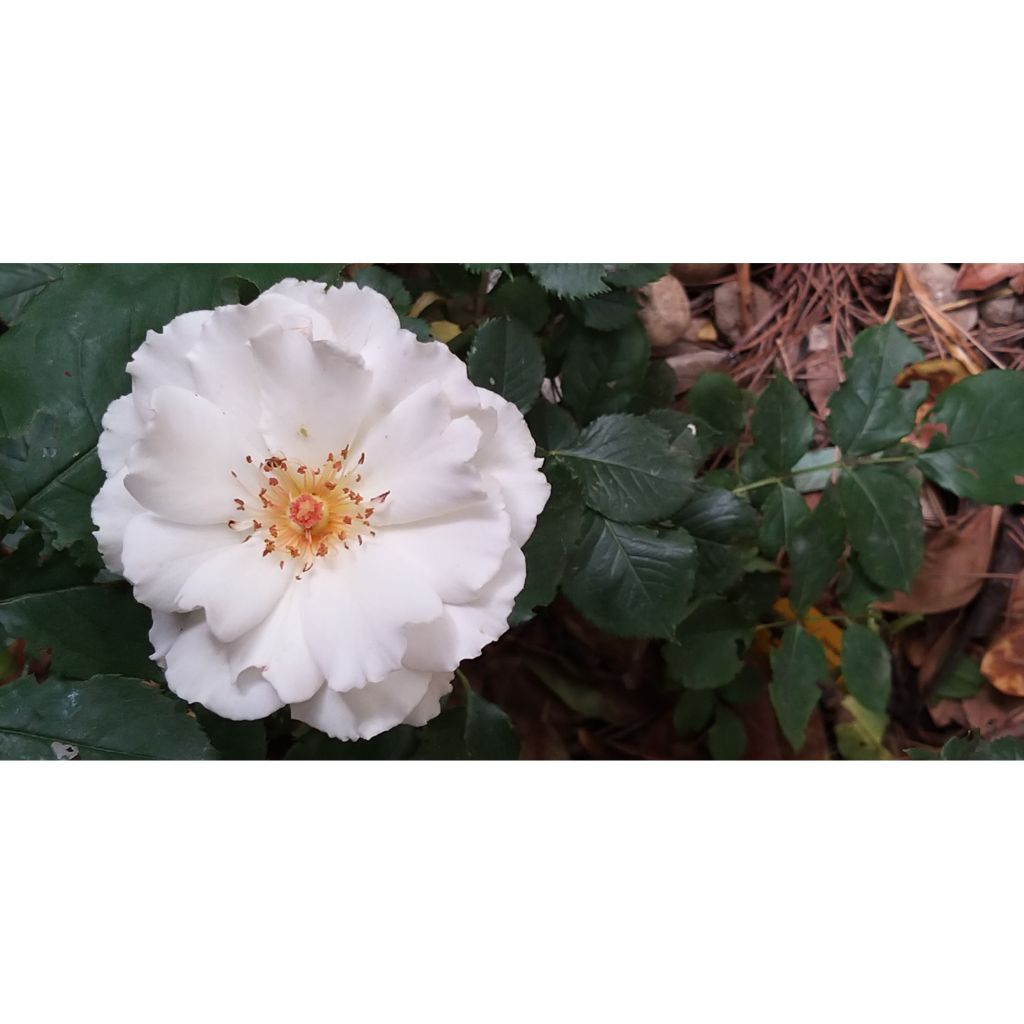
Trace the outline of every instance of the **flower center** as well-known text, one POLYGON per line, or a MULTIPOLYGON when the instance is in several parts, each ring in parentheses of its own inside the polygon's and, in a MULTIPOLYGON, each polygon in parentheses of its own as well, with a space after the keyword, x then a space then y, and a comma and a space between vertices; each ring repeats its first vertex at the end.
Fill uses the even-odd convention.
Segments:
MULTIPOLYGON (((328 453, 323 463, 312 469, 303 463, 293 464, 286 457, 270 455, 258 466, 265 481, 257 495, 235 498, 237 513, 256 513, 250 518, 230 519, 227 524, 233 531, 245 533, 243 542, 258 538, 263 544, 263 557, 276 556, 281 570, 300 561, 298 579, 312 568, 317 558, 323 558, 339 547, 349 550, 352 542, 362 546, 365 538, 376 536, 370 522, 376 509, 387 500, 389 491, 367 500, 358 490, 365 453, 351 461, 347 446, 338 454, 328 453)), ((248 455, 245 460, 251 464, 254 458, 248 455)))
POLYGON ((311 530, 320 524, 325 514, 325 508, 324 503, 308 493, 303 493, 289 504, 289 518, 296 527, 302 530, 311 530))

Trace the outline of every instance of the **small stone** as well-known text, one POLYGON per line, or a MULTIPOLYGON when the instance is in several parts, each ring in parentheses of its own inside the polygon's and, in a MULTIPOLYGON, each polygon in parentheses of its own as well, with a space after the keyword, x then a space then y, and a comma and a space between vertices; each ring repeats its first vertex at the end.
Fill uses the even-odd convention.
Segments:
POLYGON ((990 299, 980 304, 980 314, 982 319, 991 326, 1006 326, 1024 319, 1024 300, 1013 296, 1008 296, 999 298, 990 299))
POLYGON ((722 371, 728 366, 729 354, 720 350, 701 349, 669 356, 665 362, 673 369, 677 378, 677 395, 690 390, 702 374, 715 371, 722 371))
MULTIPOLYGON (((963 298, 970 296, 966 293, 958 292, 953 287, 959 272, 948 264, 941 263, 911 264, 918 279, 927 292, 933 305, 938 308, 963 298)), ((978 308, 973 304, 956 310, 944 311, 946 316, 966 331, 972 330, 978 323, 978 308)), ((908 283, 906 283, 897 310, 897 319, 914 316, 920 312, 919 305, 908 283)))
MULTIPOLYGON (((738 282, 732 281, 717 286, 714 292, 714 309, 716 326, 722 335, 731 343, 736 343, 743 335, 738 282)), ((755 324, 768 314, 772 304, 771 295, 762 287, 756 284, 752 286, 751 309, 751 324, 755 324)))
POLYGON ((733 272, 735 264, 685 263, 673 263, 670 270, 684 285, 704 285, 733 272))
POLYGON ((648 334, 653 348, 663 348, 683 339, 691 320, 690 304, 683 285, 670 274, 639 289, 637 293, 640 306, 639 316, 648 334))

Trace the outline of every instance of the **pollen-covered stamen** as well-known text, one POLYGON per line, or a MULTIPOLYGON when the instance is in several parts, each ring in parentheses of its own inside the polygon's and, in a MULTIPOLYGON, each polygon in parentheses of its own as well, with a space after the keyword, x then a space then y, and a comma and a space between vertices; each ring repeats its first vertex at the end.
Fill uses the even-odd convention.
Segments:
MULTIPOLYGON (((391 493, 385 492, 368 500, 354 487, 363 479, 359 470, 365 465, 365 452, 354 453, 350 461, 347 445, 337 455, 331 450, 319 467, 301 463, 290 465, 287 457, 269 456, 258 464, 265 480, 257 495, 260 518, 228 520, 229 528, 245 534, 244 541, 256 536, 262 541, 264 558, 275 553, 280 570, 298 572, 296 580, 312 569, 317 558, 324 558, 339 547, 349 551, 351 540, 359 546, 376 533, 370 527, 370 519, 391 493), (291 560, 290 566, 282 555, 291 560)), ((235 502, 235 514, 246 509, 246 501, 239 497, 235 502)), ((246 463, 254 464, 253 456, 246 456, 246 463)))

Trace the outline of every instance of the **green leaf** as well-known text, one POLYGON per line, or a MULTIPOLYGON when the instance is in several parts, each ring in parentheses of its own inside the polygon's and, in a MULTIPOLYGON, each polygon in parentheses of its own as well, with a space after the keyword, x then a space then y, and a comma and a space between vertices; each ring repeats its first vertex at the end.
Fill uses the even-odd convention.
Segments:
POLYGON ((100 672, 145 678, 159 678, 159 668, 149 659, 152 651, 148 638, 150 612, 135 601, 126 583, 104 583, 70 587, 0 600, 0 624, 9 636, 24 638, 31 648, 52 647, 52 667, 57 674, 83 679, 100 672))
POLYGON ((468 760, 465 736, 467 715, 465 706, 447 709, 424 726, 417 730, 417 746, 411 757, 415 760, 468 760))
POLYGON ((412 299, 410 294, 401 278, 389 271, 377 265, 373 265, 366 267, 362 267, 354 273, 353 280, 360 286, 370 288, 385 296, 399 314, 408 314, 412 299))
POLYGON ((781 579, 778 572, 758 571, 749 571, 734 589, 732 598, 740 609, 753 620, 771 616, 773 603, 781 596, 781 579))
POLYGON ((776 375, 759 398, 751 420, 751 425, 754 447, 758 449, 769 468, 778 473, 787 473, 807 450, 813 436, 814 429, 809 407, 797 389, 783 375, 776 375))
POLYGON ((511 274, 511 264, 504 263, 498 264, 463 264, 464 267, 473 273, 478 274, 487 273, 493 270, 499 270, 507 274, 511 274))
POLYGON ((729 376, 715 372, 700 375, 688 397, 688 409, 714 432, 713 447, 729 447, 737 441, 743 429, 745 414, 745 400, 741 390, 729 376))
POLYGON ((16 324, 29 301, 51 284, 60 279, 63 269, 61 264, 30 263, 0 264, 0 320, 12 327, 16 324))
POLYGON ((740 719, 730 708, 719 704, 714 723, 708 734, 708 745, 712 758, 719 760, 738 760, 742 758, 747 746, 746 732, 740 719))
POLYGON ((756 670, 749 666, 744 666, 732 681, 717 691, 718 696, 733 705, 748 703, 760 695, 764 687, 764 683, 756 670))
POLYGON ((792 485, 799 493, 804 494, 822 491, 828 484, 842 457, 838 447, 831 446, 808 452, 802 456, 792 468, 792 485))
POLYGON ((195 705, 194 712, 197 720, 222 759, 233 760, 264 760, 267 755, 267 740, 266 727, 263 720, 249 721, 238 721, 225 719, 200 705, 195 705))
POLYGON ((79 483, 89 468, 73 469, 74 462, 92 459, 102 417, 111 401, 131 390, 126 363, 149 329, 160 330, 180 313, 239 300, 237 283, 245 265, 107 265, 67 265, 60 280, 49 285, 24 308, 19 323, 0 337, 0 380, 4 381, 3 401, 0 405, 0 435, 26 438, 21 442, 0 446, 0 491, 8 491, 19 509, 31 503, 34 516, 62 519, 63 542, 74 535, 83 536, 92 529, 85 516, 76 531, 61 511, 47 512, 50 498, 67 509, 67 491, 58 484, 46 497, 35 498, 49 483, 67 472, 79 483))
POLYGON ((399 315, 400 326, 411 333, 421 342, 428 342, 434 340, 429 323, 422 319, 417 317, 411 317, 404 315, 399 315))
POLYGON ((523 589, 517 597, 510 619, 510 626, 528 620, 535 609, 548 605, 554 598, 580 531, 584 509, 580 490, 574 479, 564 470, 555 465, 544 467, 552 487, 552 493, 539 516, 534 530, 523 549, 527 568, 526 581, 523 589))
POLYGON ((605 269, 604 264, 569 263, 567 264, 527 264, 530 273, 546 290, 565 298, 584 298, 607 291, 609 286, 603 280, 605 269))
POLYGON ((543 355, 538 340, 526 326, 515 320, 504 318, 487 322, 477 332, 467 360, 469 378, 478 386, 494 391, 525 412, 534 404, 538 397, 545 372, 543 355))
POLYGON ((804 630, 798 622, 785 628, 781 646, 771 653, 773 680, 769 687, 770 696, 780 725, 787 740, 797 753, 803 746, 810 717, 821 695, 819 685, 827 677, 827 662, 820 642, 804 630))
POLYGON ((52 677, 40 684, 30 677, 0 687, 0 759, 58 759, 52 744, 77 747, 77 757, 83 760, 154 759, 213 759, 217 755, 197 721, 186 713, 186 704, 161 692, 157 686, 136 679, 113 676, 95 676, 81 683, 52 677))
POLYGON ((654 359, 649 362, 639 389, 628 405, 628 411, 642 414, 651 411, 667 412, 675 399, 677 380, 675 373, 664 359, 654 359))
POLYGON ((8 555, 0 557, 0 601, 29 594, 58 590, 91 583, 95 574, 94 570, 81 568, 68 553, 44 552, 43 538, 37 533, 26 533, 20 540, 16 549, 8 555))
POLYGON ((595 625, 617 635, 669 637, 681 617, 691 594, 696 568, 696 553, 693 539, 683 530, 658 532, 645 528, 620 524, 589 513, 585 518, 581 539, 571 557, 563 589, 567 597, 595 625))
POLYGON ((648 412, 645 417, 665 432, 668 438, 671 449, 679 451, 687 456, 695 467, 703 463, 714 449, 717 433, 698 419, 674 409, 656 409, 648 412))
POLYGON ((774 558, 783 547, 789 548, 796 530, 808 517, 810 513, 806 503, 802 496, 791 488, 780 484, 773 488, 762 508, 762 520, 759 535, 759 546, 766 556, 774 558))
POLYGON ((994 505, 1010 504, 1024 500, 1024 374, 1017 370, 994 370, 964 379, 941 393, 928 420, 946 425, 946 434, 934 436, 928 450, 919 456, 918 463, 929 478, 959 496, 994 505))
POLYGON ((968 699, 977 695, 985 681, 978 664, 970 658, 963 657, 952 672, 942 680, 932 695, 933 702, 944 698, 957 699, 968 699))
POLYGON ((896 388, 893 383, 896 374, 907 365, 923 359, 923 353, 891 322, 861 332, 855 340, 853 357, 844 362, 846 380, 829 400, 828 428, 833 439, 847 456, 879 451, 893 444, 911 432, 915 425, 915 412, 927 394, 928 384, 918 380, 906 389, 896 388))
POLYGON ((91 519, 91 504, 104 479, 96 448, 91 448, 59 473, 31 497, 22 510, 25 521, 44 530, 55 548, 64 549, 82 541, 94 546, 93 527, 91 519))
POLYGON ((732 603, 722 598, 714 598, 700 604, 680 623, 672 643, 664 647, 663 654, 669 678, 689 689, 715 689, 724 686, 733 680, 740 671, 745 654, 753 638, 754 626, 746 616, 732 603))
POLYGON ((852 722, 842 722, 836 725, 835 731, 837 746, 844 759, 851 760, 891 760, 891 755, 882 742, 888 726, 888 715, 864 708, 853 696, 847 696, 841 701, 842 706, 852 717, 852 722))
POLYGON ((465 743, 468 760, 514 760, 519 758, 520 743, 505 712, 498 706, 486 700, 474 691, 468 688, 466 695, 465 743))
POLYGON ((802 614, 810 608, 837 571, 844 548, 846 531, 840 504, 834 489, 830 487, 823 494, 817 506, 793 531, 789 548, 789 558, 792 580, 790 597, 796 610, 802 614))
POLYGON ((744 548, 752 543, 757 531, 757 515, 749 503, 728 491, 697 482, 673 517, 673 522, 685 528, 696 539, 698 551, 698 575, 696 587, 698 594, 718 593, 736 583, 743 574, 744 548))
POLYGON ((893 594, 890 589, 879 586, 869 579, 860 566, 855 556, 851 556, 844 566, 840 576, 837 592, 843 610, 850 616, 859 617, 866 616, 873 603, 890 599, 893 594))
MULTIPOLYGON (((980 737, 969 737, 965 738, 953 737, 946 742, 939 754, 940 760, 1024 760, 1024 740, 1013 737, 1005 737, 991 741, 985 740, 980 737)), ((912 758, 918 751, 909 751, 912 758)))
POLYGON ((864 571, 877 585, 902 591, 909 590, 920 564, 923 553, 923 526, 919 500, 919 483, 902 469, 894 466, 863 465, 841 473, 838 488, 851 544, 864 571))
POLYGON ((534 332, 540 331, 550 318, 550 306, 545 291, 531 277, 521 276, 517 278, 506 280, 491 292, 487 298, 488 307, 497 315, 505 315, 519 320, 534 332))
POLYGON ((714 690, 684 690, 680 695, 673 713, 673 723, 677 733, 684 737, 702 732, 712 720, 716 704, 714 690))
POLYGON ((611 334, 579 331, 569 338, 561 375, 561 382, 564 401, 582 423, 588 422, 598 415, 626 411, 644 385, 650 354, 649 340, 639 324, 611 334))
POLYGON ((728 490, 712 487, 698 481, 672 518, 675 523, 684 527, 696 538, 725 544, 751 541, 757 533, 757 516, 750 504, 728 490))
POLYGON ((410 726, 397 726, 369 740, 340 741, 332 738, 313 728, 304 735, 290 748, 285 756, 286 760, 400 760, 412 758, 419 744, 418 730, 410 726))
POLYGON ((608 283, 615 287, 632 288, 639 287, 664 277, 670 271, 670 264, 666 263, 654 264, 607 264, 605 277, 608 283))
POLYGON ((574 444, 579 436, 580 431, 572 417, 565 409, 541 397, 526 416, 526 421, 538 447, 545 451, 550 451, 569 447, 574 444))
POLYGON ((589 328, 600 331, 614 331, 622 329, 633 321, 639 308, 636 300, 632 294, 625 291, 617 290, 583 299, 572 300, 570 308, 574 314, 589 328))
POLYGON ((865 626, 852 622, 844 631, 841 658, 841 671, 850 694, 867 710, 882 713, 886 712, 891 692, 891 668, 889 651, 880 637, 865 626))
POLYGON ((551 453, 565 463, 582 485, 586 504, 600 513, 621 522, 642 522, 666 518, 679 508, 692 486, 692 469, 688 458, 669 447, 665 433, 644 419, 625 415, 611 415, 599 418, 584 430, 574 445, 551 453))
POLYGON ((279 264, 269 263, 255 263, 253 264, 234 264, 230 269, 231 273, 251 283, 261 292, 288 278, 304 281, 315 281, 327 284, 336 284, 344 265, 340 263, 318 264, 312 263, 308 264, 292 263, 279 264))

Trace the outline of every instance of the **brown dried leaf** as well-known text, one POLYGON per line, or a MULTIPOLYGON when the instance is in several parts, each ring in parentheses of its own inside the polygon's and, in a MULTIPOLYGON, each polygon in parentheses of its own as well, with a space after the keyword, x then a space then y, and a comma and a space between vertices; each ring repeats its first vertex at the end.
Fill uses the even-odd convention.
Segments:
POLYGON ((942 391, 970 375, 969 371, 959 360, 952 358, 925 360, 908 366, 897 375, 894 382, 896 386, 901 387, 912 381, 923 380, 929 384, 929 396, 933 401, 942 391))
POLYGON ((899 613, 913 612, 931 614, 960 608, 973 599, 982 587, 991 559, 993 545, 1002 513, 999 507, 984 506, 975 509, 959 520, 950 522, 946 527, 926 531, 924 553, 921 566, 909 593, 896 593, 890 601, 877 604, 881 610, 899 613))
POLYGON ((808 334, 808 354, 804 364, 804 377, 809 395, 819 414, 824 417, 828 412, 828 403, 832 395, 841 383, 841 368, 832 326, 827 323, 812 326, 808 334))
POLYGON ((1024 697, 1024 573, 1017 578, 1007 609, 1005 626, 990 645, 981 662, 981 670, 996 689, 1009 696, 1024 697))
POLYGON ((1024 264, 974 263, 965 263, 961 267, 954 286, 958 290, 982 291, 1009 278, 1019 275, 1024 276, 1024 264))

